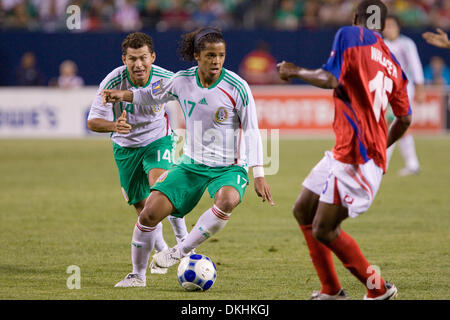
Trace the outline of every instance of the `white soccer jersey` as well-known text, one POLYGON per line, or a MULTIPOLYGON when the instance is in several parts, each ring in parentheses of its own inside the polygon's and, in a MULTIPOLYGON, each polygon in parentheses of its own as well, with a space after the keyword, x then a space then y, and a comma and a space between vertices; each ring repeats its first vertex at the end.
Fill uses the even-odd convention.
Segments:
POLYGON ((424 84, 424 79, 423 70, 422 66, 416 46, 413 40, 403 35, 401 35, 394 40, 395 41, 390 41, 384 38, 384 41, 390 50, 394 55, 400 64, 407 77, 409 81, 407 89, 410 100, 413 101, 414 97, 414 86, 424 84))
POLYGON ((255 103, 247 82, 234 73, 224 68, 218 80, 207 89, 202 86, 198 77, 198 66, 178 72, 170 79, 163 79, 149 87, 139 90, 133 89, 133 102, 138 104, 147 105, 166 102, 172 100, 178 100, 185 118, 186 133, 184 149, 185 155, 200 163, 214 167, 221 166, 240 165, 246 168, 263 165, 262 143, 258 125, 255 103))
MULTIPOLYGON (((120 66, 112 71, 101 83, 95 99, 92 104, 88 118, 88 120, 98 118, 114 121, 120 116, 124 109, 127 111, 127 121, 132 127, 131 132, 127 134, 121 134, 116 132, 112 133, 111 138, 114 142, 123 147, 143 147, 156 140, 169 134, 171 130, 170 129, 167 115, 165 111, 164 104, 156 103, 152 103, 145 106, 137 104, 133 104, 125 102, 115 103, 109 103, 105 106, 102 101, 101 90, 106 89, 130 90, 137 87, 132 83, 126 66, 120 66)), ((143 88, 150 87, 152 83, 158 82, 162 79, 168 79, 172 77, 174 73, 155 65, 152 65, 149 79, 147 83, 143 88)))

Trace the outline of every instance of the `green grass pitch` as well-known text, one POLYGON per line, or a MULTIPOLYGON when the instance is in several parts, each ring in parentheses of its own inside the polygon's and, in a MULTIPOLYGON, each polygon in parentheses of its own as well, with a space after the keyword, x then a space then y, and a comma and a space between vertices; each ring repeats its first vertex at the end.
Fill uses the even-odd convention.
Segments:
MULTIPOLYGON (((248 187, 243 202, 234 212, 226 228, 196 250, 211 257, 218 267, 218 280, 208 292, 186 292, 178 285, 175 266, 165 275, 148 275, 146 288, 112 288, 115 284, 131 271, 130 244, 133 227, 137 217, 133 208, 128 206, 123 199, 109 141, 100 139, 85 140, 0 140, 0 244, 0 299, 165 299, 170 300, 275 299, 308 299, 312 291, 320 288, 303 237, 291 213, 291 209, 301 187, 301 183, 310 170, 333 144, 332 139, 314 139, 282 140, 280 144, 280 169, 277 175, 267 177, 275 202, 274 208, 260 201, 253 189, 253 183, 248 187), (67 281, 70 276, 66 271, 72 265, 79 266, 81 273, 81 289, 68 289, 67 281)), ((398 149, 394 155, 390 171, 385 175, 379 192, 370 210, 356 219, 347 219, 342 227, 355 238, 370 263, 379 267, 384 278, 395 283, 399 289, 399 299, 450 299, 450 213, 448 200, 450 179, 450 137, 416 137, 416 145, 422 167, 420 175, 400 178, 395 173, 403 165, 398 149)), ((361 299, 365 292, 364 287, 335 259, 338 273, 342 284, 352 299, 361 299)), ((206 193, 198 206, 185 218, 189 229, 212 202, 206 193)), ((176 243, 169 223, 164 220, 164 235, 170 247, 176 243)))

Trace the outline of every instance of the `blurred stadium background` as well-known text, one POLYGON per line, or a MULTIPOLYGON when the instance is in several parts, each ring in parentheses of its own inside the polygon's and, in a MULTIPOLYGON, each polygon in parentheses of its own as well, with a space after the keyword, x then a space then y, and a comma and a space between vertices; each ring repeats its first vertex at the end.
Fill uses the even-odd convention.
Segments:
MULTIPOLYGON (((334 115, 331 90, 316 89, 299 81, 281 86, 274 73, 276 61, 288 60, 309 68, 319 68, 328 59, 334 34, 340 26, 350 24, 356 0, 90 0, 0 0, 0 177, 0 240, 5 245, 0 255, 0 298, 21 299, 84 298, 124 298, 123 294, 111 288, 128 271, 130 227, 135 221, 135 215, 122 199, 108 134, 94 134, 86 127, 86 117, 99 83, 113 69, 122 64, 120 44, 128 32, 141 31, 153 36, 157 57, 155 64, 173 71, 191 66, 175 55, 180 34, 205 25, 215 25, 222 29, 228 45, 225 67, 243 76, 252 85, 262 129, 280 129, 281 137, 300 137, 302 141, 283 140, 280 146, 280 173, 269 178, 277 206, 275 214, 258 201, 250 188, 245 202, 229 228, 201 249, 220 262, 221 276, 232 280, 217 283, 215 291, 198 299, 236 298, 241 299, 305 299, 317 285, 305 246, 299 248, 300 236, 290 212, 302 180, 324 151, 333 145, 331 126, 334 115), (65 285, 67 265, 80 264, 85 276, 81 287, 90 289, 80 293, 70 292, 65 285), (69 30, 67 23, 73 16, 72 5, 80 7, 80 27, 69 30), (240 238, 256 257, 246 256, 240 238), (271 269, 263 268, 267 254, 271 256, 271 269), (299 267, 294 270, 285 261, 291 261, 299 267), (297 250, 300 256, 292 257, 292 252, 297 250), (241 277, 249 277, 243 286, 241 277), (283 288, 278 285, 280 280, 287 285, 283 288), (316 140, 318 133, 326 139, 316 140), (244 219, 253 219, 254 226, 244 219), (274 275, 275 270, 285 271, 274 275)), ((412 130, 418 136, 417 147, 423 170, 420 175, 407 180, 388 174, 373 209, 376 213, 347 224, 376 263, 387 270, 407 299, 449 299, 448 282, 450 269, 448 260, 449 226, 447 197, 449 176, 450 82, 450 51, 428 45, 421 37, 422 32, 440 28, 450 32, 450 0, 385 0, 390 12, 399 16, 403 26, 401 31, 416 43, 424 70, 432 75, 430 61, 439 61, 442 77, 426 77, 426 99, 415 104, 412 130), (383 230, 376 228, 378 221, 383 221, 383 230), (381 240, 380 232, 389 232, 381 240)), ((157 283, 163 290, 151 293, 154 299, 192 298, 181 293, 176 283, 158 279, 157 283)), ((343 274, 345 287, 362 297, 362 290, 352 277, 343 274)), ((124 297, 148 298, 146 291, 134 291, 124 297)), ((399 170, 401 161, 398 154, 393 158, 392 169, 399 170)), ((210 200, 205 198, 198 211, 206 208, 210 200)), ((189 223, 196 221, 198 210, 189 217, 189 223)), ((170 226, 165 228, 170 239, 170 226)))
MULTIPOLYGON (((240 74, 253 86, 279 84, 274 70, 276 62, 283 60, 293 61, 306 67, 317 68, 327 60, 335 32, 340 26, 350 24, 357 0, 325 0, 321 1, 303 0, 143 0, 0 0, 0 84, 3 97, 0 107, 0 136, 7 137, 40 135, 76 137, 91 135, 84 125, 83 118, 88 109, 95 88, 110 71, 121 64, 120 45, 127 33, 140 30, 154 37, 157 56, 156 64, 173 71, 191 67, 176 55, 178 41, 182 33, 204 25, 214 25, 223 29, 228 46, 226 67, 240 74), (28 99, 28 91, 18 91, 13 86, 23 87, 76 88, 63 94, 58 90, 30 90, 33 100, 28 99), (79 7, 79 26, 69 31, 68 23, 73 13, 71 5, 79 7)), ((450 0, 387 0, 387 4, 391 13, 398 15, 403 26, 401 32, 415 40, 429 86, 434 85, 428 92, 427 98, 415 107, 414 130, 442 133, 450 127, 447 120, 448 93, 444 87, 450 83, 450 52, 428 45, 421 37, 422 32, 440 27, 447 31, 450 27, 450 0), (440 65, 442 77, 432 75, 437 63, 440 65)), ((291 87, 255 89, 262 128, 280 128, 282 132, 301 132, 328 129, 333 115, 330 92, 306 87, 301 90, 294 90, 295 86, 305 84, 297 80, 291 87), (288 108, 278 108, 281 102, 288 108), (320 106, 312 108, 313 102, 320 106)))

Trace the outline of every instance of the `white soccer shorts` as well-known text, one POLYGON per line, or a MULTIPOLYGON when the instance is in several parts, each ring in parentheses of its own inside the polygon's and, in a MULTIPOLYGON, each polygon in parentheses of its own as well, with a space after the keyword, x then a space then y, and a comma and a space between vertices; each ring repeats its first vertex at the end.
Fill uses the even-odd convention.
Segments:
POLYGON ((325 151, 325 155, 313 169, 304 181, 302 185, 316 194, 320 195, 319 201, 343 206, 347 208, 349 216, 353 218, 368 210, 379 188, 383 174, 383 170, 375 164, 372 159, 364 164, 356 165, 343 163, 333 158, 333 154, 329 151, 325 151))

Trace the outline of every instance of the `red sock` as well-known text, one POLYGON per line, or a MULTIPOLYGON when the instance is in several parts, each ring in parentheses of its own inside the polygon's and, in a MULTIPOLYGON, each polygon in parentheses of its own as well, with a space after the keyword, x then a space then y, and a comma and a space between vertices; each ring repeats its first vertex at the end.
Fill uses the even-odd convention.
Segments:
POLYGON ((367 289, 368 297, 372 298, 384 294, 386 290, 384 285, 385 283, 383 279, 371 268, 369 263, 363 255, 358 245, 354 239, 342 230, 341 229, 339 236, 332 242, 328 246, 342 262, 345 267, 357 278, 365 285, 367 289), (376 285, 372 284, 375 278, 377 278, 376 285))
POLYGON ((337 294, 341 288, 333 262, 331 250, 322 244, 313 237, 312 232, 312 225, 299 225, 304 235, 309 251, 310 256, 321 283, 321 292, 326 294, 333 295, 337 294))

